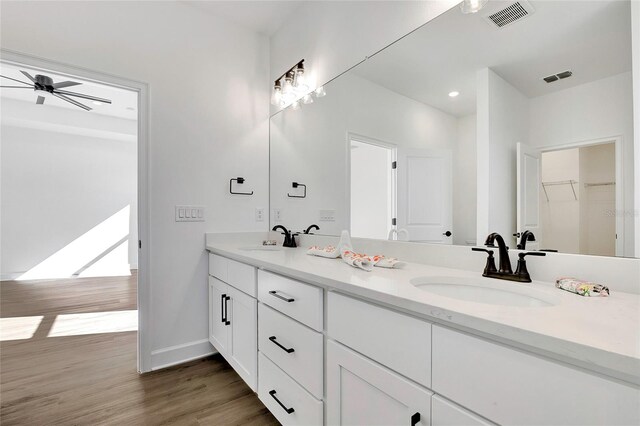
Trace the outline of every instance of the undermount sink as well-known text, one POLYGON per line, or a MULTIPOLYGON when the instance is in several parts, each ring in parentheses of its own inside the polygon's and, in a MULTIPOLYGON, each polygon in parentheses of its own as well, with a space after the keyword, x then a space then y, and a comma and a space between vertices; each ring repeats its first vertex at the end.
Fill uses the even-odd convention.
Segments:
POLYGON ((280 251, 284 249, 280 246, 256 245, 257 246, 240 247, 239 250, 248 251, 280 251))
POLYGON ((420 277, 411 279, 410 283, 421 290, 437 295, 459 300, 485 304, 519 307, 545 307, 557 305, 559 301, 551 296, 515 283, 504 282, 492 283, 465 278, 449 277, 420 277))

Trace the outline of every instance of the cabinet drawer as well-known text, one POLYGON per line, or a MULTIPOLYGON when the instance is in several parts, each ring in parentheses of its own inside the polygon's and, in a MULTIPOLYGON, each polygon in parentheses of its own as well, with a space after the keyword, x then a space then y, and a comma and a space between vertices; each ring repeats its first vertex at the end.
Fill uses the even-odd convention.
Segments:
POLYGON ((322 331, 323 327, 323 291, 321 288, 309 285, 261 270, 258 273, 258 297, 260 301, 318 331, 322 331))
POLYGON ((215 254, 209 254, 209 274, 247 294, 253 297, 257 297, 256 268, 215 254))
POLYGON ((492 426, 493 424, 466 410, 436 395, 432 396, 431 417, 431 426, 458 426, 462 425, 471 426, 492 426))
POLYGON ((328 296, 328 335, 332 338, 401 374, 427 387, 431 387, 431 324, 415 318, 331 292, 328 296))
POLYGON ((440 394, 499 424, 574 425, 589 425, 594 424, 623 425, 640 424, 640 390, 635 387, 596 376, 575 368, 438 326, 433 326, 433 390, 440 394))
POLYGON ((261 303, 258 310, 259 326, 259 335, 258 342, 259 350, 285 372, 320 400, 323 396, 323 337, 321 333, 316 332, 305 326, 261 303))
POLYGON ((227 275, 228 269, 227 265, 228 259, 218 255, 209 253, 209 275, 210 275, 224 282, 228 282, 227 275))
POLYGON ((258 394, 259 398, 282 425, 323 425, 323 403, 315 398, 281 370, 261 353, 259 353, 259 389, 258 394))

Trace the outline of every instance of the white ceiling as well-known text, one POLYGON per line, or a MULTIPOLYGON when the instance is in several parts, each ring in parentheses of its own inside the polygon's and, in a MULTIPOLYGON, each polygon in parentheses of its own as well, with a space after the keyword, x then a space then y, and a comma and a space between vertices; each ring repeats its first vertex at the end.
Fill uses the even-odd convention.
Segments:
MULTIPOLYGON (((133 120, 137 120, 137 93, 132 91, 84 80, 76 77, 58 74, 49 71, 6 63, 0 63, 0 75, 5 76, 25 82, 30 82, 19 70, 24 70, 33 76, 40 74, 49 76, 56 82, 71 80, 82 84, 62 89, 66 91, 79 93, 111 100, 112 104, 95 105, 91 100, 70 97, 92 109, 92 111, 86 111, 70 103, 54 97, 47 98, 44 104, 37 106, 44 109, 50 107, 58 107, 70 109, 88 114, 99 114, 133 120)), ((15 99, 35 104, 37 96, 30 88, 22 89, 5 88, 0 90, 0 99, 15 99)), ((0 85, 21 86, 29 87, 5 78, 0 78, 0 85)))
POLYGON ((300 0, 294 1, 273 1, 269 0, 261 1, 246 1, 242 0, 230 1, 210 1, 202 0, 190 1, 186 0, 181 3, 214 15, 225 17, 244 27, 268 36, 272 35, 284 24, 287 19, 304 1, 300 0))
POLYGON ((476 71, 488 66, 528 97, 536 97, 631 70, 630 2, 617 0, 607 1, 592 0, 586 1, 529 1, 536 12, 518 22, 500 29, 489 24, 483 17, 514 2, 493 0, 477 14, 464 15, 455 7, 354 69, 355 73, 396 92, 460 117, 476 111, 476 71), (572 77, 549 84, 544 82, 542 77, 572 69, 572 77), (448 96, 450 91, 459 91, 460 95, 455 99, 448 96))

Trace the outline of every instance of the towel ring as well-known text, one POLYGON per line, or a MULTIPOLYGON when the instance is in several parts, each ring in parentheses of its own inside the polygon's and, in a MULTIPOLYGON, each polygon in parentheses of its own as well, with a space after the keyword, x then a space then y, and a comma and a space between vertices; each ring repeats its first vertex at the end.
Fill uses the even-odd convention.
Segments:
POLYGON ((292 195, 289 193, 287 193, 287 196, 291 198, 306 198, 306 192, 307 194, 306 186, 307 185, 296 182, 292 182, 292 187, 294 188, 303 187, 304 191, 303 190, 303 195, 292 195))
POLYGON ((234 178, 230 179, 229 186, 229 191, 231 194, 238 195, 253 195, 254 191, 249 192, 251 193, 245 192, 235 192, 232 190, 232 186, 234 181, 238 184, 243 184, 246 180, 242 177, 236 177, 238 178, 234 178))

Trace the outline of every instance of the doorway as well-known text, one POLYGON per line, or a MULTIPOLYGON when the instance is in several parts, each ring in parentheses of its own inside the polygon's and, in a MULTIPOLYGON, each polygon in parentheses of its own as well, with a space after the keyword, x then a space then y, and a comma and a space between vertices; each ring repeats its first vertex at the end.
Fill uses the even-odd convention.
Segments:
POLYGON ((387 239, 394 226, 393 219, 395 215, 395 182, 393 170, 393 164, 395 160, 395 148, 392 144, 388 144, 367 138, 350 135, 349 143, 350 153, 350 213, 351 235, 360 238, 387 239))
POLYGON ((2 51, 1 74, 14 80, 13 86, 23 86, 37 75, 49 77, 55 82, 70 82, 67 91, 111 100, 112 104, 79 97, 73 97, 90 110, 52 96, 41 100, 32 89, 2 89, 3 106, 2 171, 2 286, 7 292, 3 302, 13 300, 12 310, 3 310, 3 343, 12 347, 48 339, 50 345, 60 339, 81 341, 89 334, 94 344, 102 336, 107 339, 126 334, 131 338, 117 340, 132 342, 138 371, 149 371, 148 335, 137 324, 144 325, 148 308, 147 297, 148 255, 141 242, 148 241, 146 110, 148 88, 145 84, 18 53, 2 51), (19 316, 20 300, 25 300, 25 315, 19 316), (56 303, 65 299, 69 303, 56 303))
POLYGON ((541 165, 542 191, 540 195, 542 240, 546 248, 554 249, 561 252, 591 255, 616 256, 616 221, 614 213, 616 209, 616 151, 615 140, 599 144, 580 146, 565 149, 541 152, 541 165))

